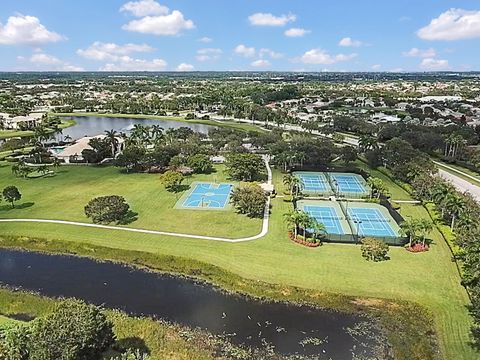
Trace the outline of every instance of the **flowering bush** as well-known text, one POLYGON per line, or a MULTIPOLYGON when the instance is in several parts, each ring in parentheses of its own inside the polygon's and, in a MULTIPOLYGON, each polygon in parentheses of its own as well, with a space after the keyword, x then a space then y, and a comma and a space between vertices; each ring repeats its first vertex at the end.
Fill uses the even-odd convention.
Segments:
POLYGON ((298 235, 296 239, 295 240, 294 234, 291 230, 290 232, 289 230, 288 235, 290 239, 291 240, 299 244, 309 247, 317 247, 321 245, 321 242, 318 240, 313 241, 304 240, 303 236, 298 235))
POLYGON ((429 250, 429 246, 426 244, 417 243, 411 246, 406 246, 406 250, 414 253, 423 252, 425 252, 429 250))

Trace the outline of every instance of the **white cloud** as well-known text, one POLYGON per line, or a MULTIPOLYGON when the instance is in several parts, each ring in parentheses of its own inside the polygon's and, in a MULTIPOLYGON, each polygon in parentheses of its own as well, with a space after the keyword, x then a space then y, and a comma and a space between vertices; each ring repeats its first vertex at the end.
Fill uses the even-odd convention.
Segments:
POLYGON ((118 62, 114 63, 108 63, 99 69, 101 71, 162 71, 166 69, 167 63, 165 60, 159 58, 151 60, 139 59, 132 58, 128 56, 122 56, 118 62))
POLYGON ((284 35, 288 37, 302 37, 307 34, 311 32, 312 31, 301 28, 290 28, 284 32, 284 35))
POLYGON ((465 39, 480 38, 480 10, 474 10, 470 11, 461 9, 452 8, 443 13, 439 16, 431 20, 430 24, 418 30, 417 33, 418 37, 427 40, 454 40, 465 39))
POLYGON ((213 41, 213 39, 209 37, 203 37, 201 38, 197 41, 204 43, 209 43, 213 41))
POLYGON ((283 26, 290 22, 294 22, 296 20, 296 16, 292 14, 277 16, 270 13, 256 13, 248 17, 248 18, 251 25, 260 26, 283 26))
POLYGON ((78 49, 77 54, 88 59, 91 59, 101 61, 117 61, 120 56, 128 55, 132 53, 139 52, 150 52, 155 49, 146 44, 135 44, 131 43, 120 45, 113 43, 105 43, 96 41, 86 49, 78 49))
POLYGON ((283 57, 283 53, 279 53, 267 48, 263 48, 259 50, 259 56, 261 57, 268 56, 274 59, 278 59, 283 57))
POLYGON ((347 47, 359 47, 365 44, 362 42, 358 40, 353 40, 353 39, 349 37, 345 37, 340 40, 338 45, 340 46, 347 47))
POLYGON ((435 49, 431 48, 427 49, 411 48, 410 50, 402 53, 403 56, 408 57, 417 57, 428 58, 432 58, 436 56, 436 52, 435 49))
POLYGON ((168 7, 161 5, 157 2, 153 0, 141 0, 139 1, 131 1, 123 5, 120 9, 121 12, 129 12, 135 16, 140 17, 151 15, 165 15, 169 13, 168 7))
POLYGON ((180 63, 176 68, 177 71, 192 71, 194 70, 194 66, 190 64, 184 63, 180 63))
POLYGON ((381 69, 382 66, 379 64, 373 64, 371 68, 376 71, 381 69))
POLYGON ((322 64, 326 65, 333 64, 339 62, 349 61, 358 55, 354 53, 350 54, 343 54, 331 55, 327 52, 321 49, 311 49, 303 54, 300 59, 300 61, 306 64, 322 64))
MULTIPOLYGON (((63 61, 52 55, 47 54, 42 52, 35 52, 28 60, 33 65, 36 70, 43 71, 84 71, 83 68, 63 61)), ((22 61, 26 60, 24 57, 17 57, 17 60, 22 61)), ((28 70, 31 70, 31 66, 29 66, 28 70)))
POLYGON ((218 59, 223 52, 221 49, 215 48, 203 48, 197 50, 197 54, 196 59, 199 61, 205 61, 214 60, 218 59))
POLYGON ((66 63, 65 63, 62 68, 63 70, 61 71, 74 72, 78 72, 85 71, 85 69, 83 67, 70 64, 66 63))
POLYGON ((251 65, 253 67, 267 67, 271 65, 271 63, 267 60, 263 59, 259 59, 257 60, 252 62, 251 65))
POLYGON ((58 64, 62 62, 57 58, 51 55, 50 55, 43 53, 37 53, 33 55, 32 55, 30 59, 31 63, 42 64, 49 64, 47 65, 58 64))
POLYGON ((254 47, 248 47, 242 44, 239 44, 234 50, 235 53, 242 56, 247 57, 251 57, 255 55, 256 51, 254 47))
POLYGON ((137 20, 133 20, 122 26, 122 29, 129 31, 162 36, 171 36, 179 34, 181 30, 187 30, 195 28, 193 21, 185 19, 183 14, 177 10, 173 10, 169 15, 147 16, 137 20))
POLYGON ((443 60, 431 58, 426 58, 424 59, 423 59, 420 65, 421 68, 425 70, 445 70, 449 69, 449 64, 448 60, 443 60))
POLYGON ((37 17, 31 16, 18 15, 16 16, 10 16, 5 25, 0 24, 0 44, 9 45, 15 45, 19 44, 34 45, 32 46, 53 42, 57 42, 66 38, 55 32, 50 31, 43 25, 42 25, 37 17))

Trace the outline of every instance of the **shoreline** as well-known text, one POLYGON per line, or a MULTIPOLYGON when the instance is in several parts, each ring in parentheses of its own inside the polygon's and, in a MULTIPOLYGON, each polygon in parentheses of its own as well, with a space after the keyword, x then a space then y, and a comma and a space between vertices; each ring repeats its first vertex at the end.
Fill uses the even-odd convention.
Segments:
POLYGON ((425 308, 420 305, 407 301, 400 301, 378 298, 366 298, 333 293, 320 293, 314 290, 282 285, 273 284, 244 278, 220 267, 196 260, 167 255, 152 254, 140 251, 123 250, 94 245, 89 245, 88 249, 80 244, 72 243, 68 241, 10 237, 0 235, 0 249, 36 252, 57 256, 74 256, 89 259, 100 262, 111 262, 117 264, 129 266, 140 270, 183 277, 204 283, 231 294, 248 297, 258 301, 267 301, 280 302, 296 306, 310 306, 314 308, 360 315, 370 317, 378 321, 384 334, 388 339, 398 358, 415 352, 414 348, 408 349, 410 343, 412 347, 415 343, 403 341, 395 345, 396 336, 400 330, 410 337, 426 341, 423 347, 425 351, 418 359, 434 359, 438 352, 438 335, 434 328, 432 314, 425 308), (433 340, 429 334, 435 334, 433 340))

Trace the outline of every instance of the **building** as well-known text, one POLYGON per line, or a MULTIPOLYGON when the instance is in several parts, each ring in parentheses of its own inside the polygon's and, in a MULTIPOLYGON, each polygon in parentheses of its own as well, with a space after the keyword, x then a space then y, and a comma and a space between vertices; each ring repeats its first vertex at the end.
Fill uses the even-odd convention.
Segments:
MULTIPOLYGON (((63 150, 58 152, 54 152, 52 155, 57 158, 62 160, 66 163, 70 163, 70 160, 81 161, 83 160, 82 151, 88 149, 93 149, 89 144, 90 140, 96 138, 100 139, 104 139, 107 135, 98 135, 93 137, 84 137, 77 140, 71 145, 67 146, 63 150)), ((118 142, 115 151, 117 155, 123 151, 125 147, 125 140, 120 137, 116 137, 118 142)))
POLYGON ((39 125, 42 121, 43 113, 33 113, 26 116, 20 116, 10 117, 10 115, 5 113, 0 113, 0 121, 3 129, 10 130, 30 130, 34 128, 39 125))

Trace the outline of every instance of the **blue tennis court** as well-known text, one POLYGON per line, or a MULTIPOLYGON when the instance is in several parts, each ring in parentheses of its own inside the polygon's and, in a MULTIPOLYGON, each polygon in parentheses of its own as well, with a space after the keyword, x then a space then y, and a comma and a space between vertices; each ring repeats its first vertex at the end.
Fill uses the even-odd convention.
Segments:
POLYGON ((360 208, 356 207, 354 208, 348 208, 347 212, 348 212, 349 219, 354 231, 358 230, 358 234, 362 236, 389 237, 397 237, 398 235, 391 226, 391 220, 388 220, 377 208, 360 208))
POLYGON ((313 192, 320 192, 318 193, 330 191, 330 187, 326 178, 322 173, 298 173, 294 174, 300 179, 302 191, 313 192))
POLYGON ((228 203, 233 184, 227 184, 201 183, 196 183, 194 188, 190 192, 186 199, 182 202, 182 207, 190 209, 194 208, 209 209, 223 209, 228 203))
POLYGON ((318 222, 324 224, 327 233, 332 234, 345 234, 340 223, 341 217, 337 212, 334 207, 330 207, 314 205, 303 205, 303 211, 309 214, 315 218, 318 222))
POLYGON ((362 182, 359 180, 358 175, 352 174, 340 174, 330 173, 333 185, 338 187, 336 190, 341 193, 368 193, 368 191, 362 182))

